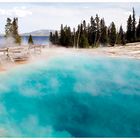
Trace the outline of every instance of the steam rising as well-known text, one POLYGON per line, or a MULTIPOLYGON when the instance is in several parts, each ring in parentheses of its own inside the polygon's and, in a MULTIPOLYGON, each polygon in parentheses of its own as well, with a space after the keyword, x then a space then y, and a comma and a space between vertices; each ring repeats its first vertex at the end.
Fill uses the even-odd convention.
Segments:
POLYGON ((6 38, 3 38, 0 43, 0 48, 7 48, 16 46, 15 41, 14 43, 14 38, 10 37, 6 38))
POLYGON ((26 66, 19 67, 6 73, 0 75, 0 134, 1 137, 139 137, 140 123, 140 69, 139 71, 140 62, 136 60, 120 59, 115 58, 93 57, 78 54, 76 55, 68 52, 60 56, 53 57, 48 60, 42 59, 26 66))

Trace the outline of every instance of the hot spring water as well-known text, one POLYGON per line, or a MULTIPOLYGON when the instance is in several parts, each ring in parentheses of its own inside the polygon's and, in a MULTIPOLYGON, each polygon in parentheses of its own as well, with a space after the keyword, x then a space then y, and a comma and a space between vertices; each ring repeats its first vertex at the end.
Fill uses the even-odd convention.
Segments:
POLYGON ((136 60, 110 58, 94 58, 86 56, 82 56, 71 56, 57 57, 47 61, 20 67, 10 71, 5 74, 0 74, 0 136, 3 137, 140 137, 140 62, 136 60))

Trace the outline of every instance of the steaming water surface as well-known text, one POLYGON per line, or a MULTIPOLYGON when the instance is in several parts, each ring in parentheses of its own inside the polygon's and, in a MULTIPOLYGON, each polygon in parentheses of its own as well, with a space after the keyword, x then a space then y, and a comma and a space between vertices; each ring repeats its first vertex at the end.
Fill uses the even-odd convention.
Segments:
POLYGON ((27 66, 23 66, 10 71, 5 74, 0 74, 0 136, 5 137, 140 137, 140 62, 136 60, 119 59, 111 58, 97 58, 86 56, 80 56, 68 55, 70 56, 57 57, 47 61, 44 60, 35 64, 31 64, 27 66))

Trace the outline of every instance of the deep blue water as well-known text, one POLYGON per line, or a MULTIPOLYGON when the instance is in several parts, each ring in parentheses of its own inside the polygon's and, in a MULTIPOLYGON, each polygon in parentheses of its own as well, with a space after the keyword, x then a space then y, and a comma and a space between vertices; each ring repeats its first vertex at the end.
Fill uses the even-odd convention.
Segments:
MULTIPOLYGON (((32 36, 34 44, 47 45, 48 45, 49 41, 49 37, 47 36, 32 36)), ((29 36, 22 36, 22 42, 20 42, 24 45, 27 45, 28 43, 29 36)), ((2 43, 3 44, 5 42, 5 38, 2 36, 0 36, 0 47, 2 43)), ((8 41, 9 44, 11 41, 8 41)))
POLYGON ((140 61, 136 60, 126 59, 104 58, 94 58, 87 56, 78 56, 71 55, 67 56, 52 58, 48 61, 37 62, 36 64, 32 64, 14 69, 5 74, 0 74, 0 135, 4 137, 140 137, 140 61))

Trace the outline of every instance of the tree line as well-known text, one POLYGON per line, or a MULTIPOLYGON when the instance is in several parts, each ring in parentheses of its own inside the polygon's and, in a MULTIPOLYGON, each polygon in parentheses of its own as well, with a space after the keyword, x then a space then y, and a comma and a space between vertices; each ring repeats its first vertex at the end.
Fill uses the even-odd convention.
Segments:
POLYGON ((104 18, 101 18, 101 20, 97 13, 95 18, 94 19, 92 15, 90 19, 90 23, 86 23, 86 21, 85 20, 80 23, 77 28, 78 29, 73 28, 71 31, 71 29, 68 25, 64 26, 63 25, 62 23, 61 26, 59 33, 57 30, 53 33, 51 31, 50 34, 49 39, 52 44, 57 45, 68 47, 86 48, 91 47, 97 47, 100 45, 105 46, 107 45, 114 46, 115 44, 124 45, 127 43, 131 43, 133 42, 140 41, 140 18, 138 24, 136 24, 135 11, 133 7, 133 11, 132 15, 129 16, 127 22, 127 28, 126 33, 123 29, 122 24, 117 32, 116 26, 114 22, 111 22, 110 26, 108 27, 106 26, 104 18))

